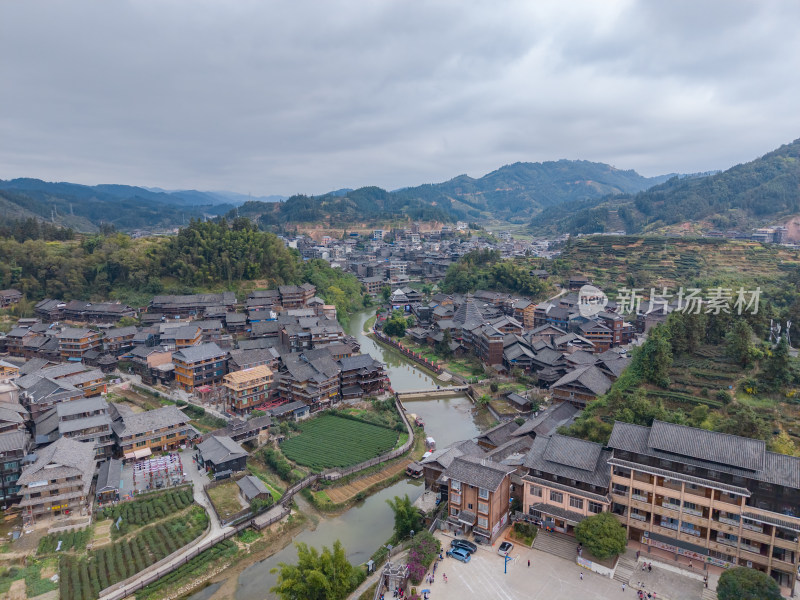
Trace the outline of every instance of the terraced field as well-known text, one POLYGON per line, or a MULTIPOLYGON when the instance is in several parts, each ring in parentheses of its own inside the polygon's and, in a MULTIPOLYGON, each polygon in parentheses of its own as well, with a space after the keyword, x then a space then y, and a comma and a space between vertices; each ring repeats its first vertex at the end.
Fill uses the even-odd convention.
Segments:
POLYGON ((578 239, 559 259, 567 268, 565 272, 583 274, 590 277, 607 292, 612 292, 623 286, 653 287, 666 286, 671 287, 686 286, 698 281, 733 282, 742 284, 767 286, 788 270, 800 266, 800 253, 792 249, 775 246, 767 246, 751 241, 734 241, 705 238, 689 239, 648 237, 597 236, 578 239))
POLYGON ((398 431, 363 422, 330 415, 323 415, 302 423, 300 434, 290 438, 281 444, 281 450, 288 459, 318 471, 326 468, 351 466, 378 456, 392 449, 397 442, 398 431))

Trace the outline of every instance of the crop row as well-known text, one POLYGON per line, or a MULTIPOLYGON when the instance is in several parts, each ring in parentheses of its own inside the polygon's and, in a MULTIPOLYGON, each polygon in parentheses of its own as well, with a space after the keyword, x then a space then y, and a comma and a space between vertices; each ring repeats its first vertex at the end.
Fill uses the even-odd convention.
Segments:
POLYGON ((60 600, 88 600, 99 597, 100 591, 141 571, 192 541, 200 535, 206 526, 208 517, 201 507, 195 507, 188 516, 182 516, 144 529, 133 538, 117 542, 89 553, 88 557, 80 558, 68 555, 62 556, 60 564, 60 600))
POLYGON ((193 500, 192 492, 188 487, 178 490, 173 490, 151 495, 132 501, 105 508, 102 513, 103 517, 111 519, 116 523, 117 519, 121 518, 119 529, 112 527, 112 533, 115 537, 127 533, 130 528, 144 525, 158 519, 166 517, 179 511, 192 504, 193 500))
POLYGON ((707 398, 702 398, 679 392, 655 390, 648 390, 648 395, 670 401, 681 403, 696 405, 705 405, 711 408, 721 408, 723 404, 719 401, 707 398))
POLYGON ((37 551, 38 555, 50 554, 55 552, 58 547, 58 541, 62 542, 59 552, 65 552, 74 549, 78 551, 85 549, 90 537, 91 531, 88 527, 78 530, 65 532, 53 533, 45 536, 40 540, 37 551))
POLYGON ((326 415, 304 423, 300 434, 283 442, 281 449, 285 456, 296 463, 308 466, 317 470, 330 467, 343 467, 359 463, 382 454, 394 447, 398 437, 397 431, 364 422, 326 415))

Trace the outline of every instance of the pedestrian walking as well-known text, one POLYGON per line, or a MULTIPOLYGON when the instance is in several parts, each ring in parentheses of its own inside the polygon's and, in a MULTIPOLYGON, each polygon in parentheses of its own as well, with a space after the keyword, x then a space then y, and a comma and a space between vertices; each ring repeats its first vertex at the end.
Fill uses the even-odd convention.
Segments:
POLYGON ((583 580, 583 572, 580 572, 580 580, 583 580))
POLYGON ((652 572, 652 563, 648 563, 648 572, 652 572))
POLYGON ((637 562, 640 557, 640 552, 638 549, 636 552, 636 556, 637 562))
POLYGON ((527 566, 530 567, 530 559, 528 559, 527 562, 527 566))
POLYGON ((447 583, 448 579, 446 573, 443 573, 443 578, 445 583, 447 583))
POLYGON ((626 588, 626 584, 624 582, 622 585, 622 591, 624 592, 626 588))
POLYGON ((692 569, 693 567, 693 563, 691 559, 689 561, 689 568, 692 569))

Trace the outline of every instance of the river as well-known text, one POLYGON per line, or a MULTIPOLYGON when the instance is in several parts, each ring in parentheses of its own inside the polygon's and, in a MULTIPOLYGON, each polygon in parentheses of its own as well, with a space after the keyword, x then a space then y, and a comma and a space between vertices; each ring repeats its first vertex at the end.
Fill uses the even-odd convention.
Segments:
MULTIPOLYGON (((393 515, 385 500, 406 494, 414 501, 424 490, 421 481, 401 480, 335 517, 323 517, 314 530, 305 530, 294 538, 293 542, 304 542, 314 547, 331 546, 336 539, 340 540, 347 551, 348 559, 354 564, 364 563, 374 551, 392 535, 393 515)), ((435 438, 439 448, 457 441, 476 437, 481 432, 472 415, 472 405, 464 395, 448 398, 405 401, 406 410, 422 417, 425 422, 426 433, 435 438)), ((393 388, 398 391, 430 388, 444 384, 421 370, 396 351, 379 345, 362 331, 364 324, 374 311, 364 311, 353 315, 346 331, 360 342, 362 353, 368 353, 385 363, 393 388)), ((251 565, 242 571, 238 578, 235 600, 260 600, 277 597, 268 592, 278 579, 270 570, 282 562, 291 563, 296 560, 296 547, 290 544, 269 558, 251 565)), ((222 584, 216 583, 192 595, 188 600, 223 600, 215 594, 222 584)), ((303 508, 304 500, 297 495, 298 504, 303 508)))

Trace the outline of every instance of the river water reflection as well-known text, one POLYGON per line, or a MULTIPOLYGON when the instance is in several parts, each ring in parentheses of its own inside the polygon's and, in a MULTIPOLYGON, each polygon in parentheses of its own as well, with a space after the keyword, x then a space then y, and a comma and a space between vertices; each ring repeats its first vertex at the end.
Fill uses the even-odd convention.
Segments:
MULTIPOLYGON (((294 537, 294 542, 304 542, 314 547, 331 546, 338 538, 346 549, 349 560, 354 564, 364 563, 373 552, 391 536, 393 525, 393 515, 385 500, 406 494, 414 501, 424 490, 421 481, 402 480, 368 498, 339 516, 322 518, 314 531, 306 530, 294 537)), ((439 448, 460 440, 472 438, 478 435, 480 430, 472 415, 472 405, 465 396, 449 398, 409 400, 404 403, 408 411, 423 417, 426 433, 435 438, 439 448)), ((380 345, 363 333, 363 324, 375 313, 364 311, 353 316, 346 330, 360 342, 362 353, 368 353, 385 363, 393 388, 398 391, 405 391, 432 388, 444 384, 421 370, 399 353, 380 345)), ((277 597, 267 591, 277 582, 277 575, 269 572, 281 562, 293 563, 296 559, 296 548, 291 544, 272 556, 248 567, 239 575, 235 600, 259 600, 277 597)), ((220 587, 216 584, 193 594, 188 600, 221 600, 215 593, 220 587)), ((302 510, 306 503, 299 495, 296 499, 302 510)))

